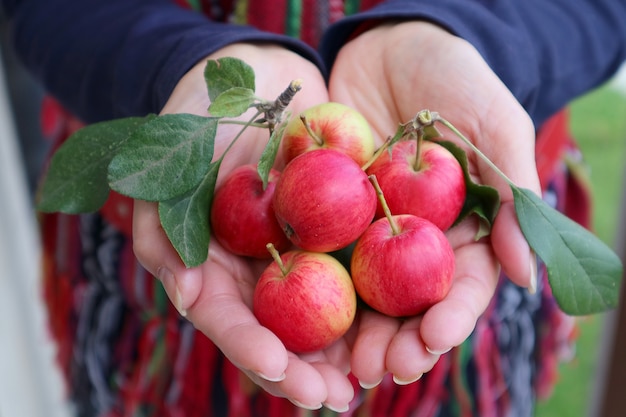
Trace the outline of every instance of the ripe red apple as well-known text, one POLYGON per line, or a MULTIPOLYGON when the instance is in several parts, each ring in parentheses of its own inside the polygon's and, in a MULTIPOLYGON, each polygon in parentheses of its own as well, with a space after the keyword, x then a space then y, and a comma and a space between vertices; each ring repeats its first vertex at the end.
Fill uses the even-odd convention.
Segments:
POLYGON ((253 300, 253 311, 260 323, 276 334, 288 350, 299 353, 324 349, 344 335, 353 322, 356 312, 356 294, 349 273, 336 259, 327 254, 292 250, 280 256, 275 252, 275 261, 270 264, 261 275, 254 291, 253 300))
POLYGON ((329 149, 319 149, 304 153, 292 160, 284 169, 278 181, 274 192, 273 205, 276 217, 283 230, 293 244, 303 249, 318 252, 332 252, 343 248, 355 241, 373 220, 376 209, 376 194, 365 173, 356 162, 346 155, 338 151, 329 149))
POLYGON ((271 256, 266 247, 267 243, 272 243, 280 251, 287 250, 292 244, 282 230, 276 219, 272 205, 272 200, 276 182, 280 175, 279 171, 272 169, 269 174, 267 187, 263 190, 263 184, 255 163, 238 167, 232 171, 220 186, 215 191, 210 213, 212 235, 224 248, 237 255, 259 258, 270 258, 271 256))
POLYGON ((282 146, 283 156, 286 162, 307 151, 315 149, 326 148, 335 149, 348 155, 361 166, 371 158, 375 150, 375 143, 371 129, 365 118, 356 110, 348 106, 334 102, 328 102, 311 107, 300 113, 299 117, 293 117, 286 127, 282 140, 282 146))
MULTIPOLYGON (((383 152, 367 170, 368 174, 376 176, 391 212, 395 214, 412 214, 430 220, 442 230, 446 230, 452 225, 459 215, 463 207, 466 195, 466 188, 463 170, 456 158, 444 147, 432 141, 421 141, 419 156, 417 154, 417 140, 407 140, 394 143, 391 153, 383 152)), ((384 217, 380 203, 377 209, 376 218, 384 217)))
POLYGON ((364 232, 355 245, 351 260, 350 270, 356 291, 366 304, 378 311, 391 317, 406 317, 421 314, 446 296, 452 283, 455 267, 454 253, 445 235, 439 228, 429 221, 409 214, 391 216, 395 226, 390 225, 390 220, 386 217, 377 220, 364 232))

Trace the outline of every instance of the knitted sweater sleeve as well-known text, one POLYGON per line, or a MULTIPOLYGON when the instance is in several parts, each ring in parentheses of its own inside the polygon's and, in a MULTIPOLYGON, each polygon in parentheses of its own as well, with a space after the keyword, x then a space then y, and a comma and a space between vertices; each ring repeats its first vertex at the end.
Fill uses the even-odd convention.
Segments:
POLYGON ((323 65, 316 51, 292 38, 260 31, 252 27, 211 21, 203 15, 176 5, 172 0, 2 0, 3 9, 11 27, 12 44, 25 67, 34 74, 48 92, 55 97, 69 110, 86 122, 93 122, 128 116, 156 113, 162 108, 178 80, 194 65, 208 55, 224 46, 237 42, 262 41, 280 44, 305 56, 323 69, 323 65))
POLYGON ((599 85, 615 73, 626 56, 626 3, 622 0, 534 0, 512 1, 480 0, 388 0, 365 12, 344 19, 330 28, 321 44, 321 53, 328 63, 332 63, 340 48, 361 24, 369 21, 397 19, 418 19, 430 21, 469 41, 481 54, 529 113, 537 126, 574 98, 599 85))

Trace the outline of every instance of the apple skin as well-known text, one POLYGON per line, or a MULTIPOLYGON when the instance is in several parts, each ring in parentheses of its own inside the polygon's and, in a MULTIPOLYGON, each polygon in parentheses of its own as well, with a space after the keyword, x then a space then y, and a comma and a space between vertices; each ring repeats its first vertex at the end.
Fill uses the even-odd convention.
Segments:
POLYGON ((376 210, 377 200, 376 193, 366 174, 356 162, 346 155, 338 151, 329 149, 319 149, 307 152, 295 158, 286 166, 277 182, 274 193, 273 204, 276 217, 283 230, 293 244, 302 249, 317 252, 330 252, 342 249, 357 239, 373 220, 376 210))
MULTIPOLYGON (((412 214, 429 220, 435 224, 444 231, 451 227, 459 215, 464 205, 466 194, 466 188, 463 170, 456 158, 444 147, 432 141, 422 141, 421 148, 421 162, 419 170, 414 169, 416 157, 417 140, 406 140, 398 142, 392 146, 392 152, 383 152, 368 169, 366 173, 376 176, 392 214, 412 214)), ((378 203, 376 218, 380 218, 384 216, 381 205, 378 203)))
POLYGON ((237 255, 263 259, 272 257, 265 246, 271 242, 277 250, 283 251, 291 248, 291 243, 282 230, 276 219, 272 205, 272 200, 276 182, 280 175, 279 171, 272 169, 269 174, 267 187, 264 191, 262 181, 257 171, 256 164, 248 164, 235 168, 215 191, 213 198, 210 215, 212 236, 227 250, 237 255))
POLYGON ((325 148, 334 149, 346 154, 356 161, 361 167, 372 157, 375 150, 375 141, 369 124, 362 114, 350 107, 336 102, 329 102, 310 107, 299 114, 304 115, 311 129, 318 138, 322 140, 323 144, 319 144, 307 131, 299 116, 292 117, 285 129, 282 141, 282 150, 285 161, 289 162, 297 156, 305 152, 316 149, 325 148))
POLYGON ((430 307, 443 299, 449 291, 455 271, 455 260, 454 253, 444 233, 436 226, 427 220, 411 215, 393 215, 400 232, 394 236, 387 217, 376 220, 364 233, 355 245, 351 260, 350 270, 357 293, 368 306, 384 314, 394 317, 409 317, 423 313, 430 307))
POLYGON ((344 335, 351 326, 356 314, 356 294, 349 273, 338 261, 328 254, 293 250, 282 254, 281 259, 285 269, 285 275, 276 262, 272 262, 261 275, 255 287, 253 298, 253 312, 260 324, 271 330, 283 343, 288 350, 298 353, 309 352, 324 349, 344 335))

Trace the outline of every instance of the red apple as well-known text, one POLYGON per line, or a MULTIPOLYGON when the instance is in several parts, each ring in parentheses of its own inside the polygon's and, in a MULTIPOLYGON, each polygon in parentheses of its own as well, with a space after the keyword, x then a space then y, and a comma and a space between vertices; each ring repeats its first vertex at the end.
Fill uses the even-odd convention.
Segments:
POLYGON ((327 254, 292 250, 281 255, 275 254, 275 261, 270 264, 261 275, 254 291, 253 302, 253 312, 261 324, 271 330, 284 344, 289 351, 300 353, 324 349, 344 335, 353 322, 356 312, 356 294, 349 273, 336 259, 327 254))
POLYGON ((444 233, 431 222, 413 215, 404 214, 391 216, 395 226, 390 225, 390 220, 386 217, 376 220, 357 241, 352 255, 350 268, 353 281, 357 292, 366 304, 378 311, 391 317, 406 317, 421 314, 446 296, 452 283, 455 267, 454 253, 444 233))
POLYGON ((318 252, 332 252, 343 248, 355 241, 373 220, 376 209, 376 194, 365 173, 356 162, 346 155, 338 151, 329 149, 319 149, 304 153, 291 161, 284 169, 276 185, 273 201, 274 210, 279 223, 286 234, 295 245, 306 250, 318 252))
MULTIPOLYGON (((455 222, 463 207, 466 195, 466 188, 463 170, 456 158, 444 147, 434 142, 428 141, 421 141, 419 156, 417 156, 417 140, 406 140, 394 143, 391 153, 383 152, 367 170, 368 174, 376 176, 391 212, 395 214, 412 214, 430 220, 442 230, 446 230, 455 222)), ((383 217, 382 209, 379 203, 376 218, 383 217)))
POLYGON ((263 184, 255 164, 247 164, 239 167, 232 171, 214 193, 211 209, 211 227, 212 235, 224 248, 237 255, 259 258, 270 258, 271 256, 266 247, 267 243, 272 243, 280 252, 287 249, 292 245, 276 219, 272 205, 272 200, 276 182, 280 175, 279 171, 272 169, 269 174, 267 187, 263 190, 263 184))
POLYGON ((334 149, 346 154, 356 161, 360 166, 364 165, 372 156, 375 150, 375 142, 370 126, 364 117, 356 110, 348 106, 333 101, 308 108, 297 117, 293 117, 286 127, 282 140, 282 151, 286 162, 307 151, 315 149, 326 148, 334 149))

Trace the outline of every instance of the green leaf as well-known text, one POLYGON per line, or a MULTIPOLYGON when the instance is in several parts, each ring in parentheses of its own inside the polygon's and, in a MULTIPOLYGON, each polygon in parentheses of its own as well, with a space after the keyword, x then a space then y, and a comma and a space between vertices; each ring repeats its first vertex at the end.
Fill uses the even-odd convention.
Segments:
POLYGON ((257 170, 263 182, 263 190, 267 187, 268 180, 270 171, 274 164, 280 145, 283 134, 286 127, 286 123, 281 123, 272 133, 268 142, 260 158, 257 166, 257 170))
POLYGON ((390 139, 388 145, 387 150, 391 153, 392 146, 399 141, 404 139, 405 129, 406 129, 405 125, 401 124, 399 124, 394 135, 390 139))
POLYGON ((457 224, 471 214, 476 214, 480 220, 480 228, 476 236, 476 240, 489 234, 493 223, 500 207, 500 198, 496 189, 492 187, 476 183, 471 178, 469 173, 467 156, 464 150, 452 142, 448 141, 437 141, 437 143, 448 149, 459 162, 463 170, 465 179, 466 189, 466 197, 464 205, 459 216, 455 222, 457 224))
POLYGON ((248 110, 254 102, 255 98, 254 92, 252 89, 240 87, 233 87, 219 94, 211 104, 208 109, 210 114, 215 117, 235 117, 239 116, 248 110))
POLYGON ((441 133, 439 131, 434 124, 432 125, 428 125, 423 127, 423 135, 424 140, 435 140, 442 137, 441 133))
POLYGON ((157 201, 168 200, 185 193, 200 183, 205 175, 213 156, 215 137, 218 123, 217 119, 188 114, 168 114, 156 118, 137 129, 112 160, 109 166, 108 177, 110 187, 122 194, 138 199, 149 201, 157 201))
POLYGON ((232 88, 243 88, 255 91, 255 74, 253 69, 246 63, 238 59, 230 57, 225 57, 215 60, 208 60, 205 68, 204 75, 209 97, 212 102, 221 94, 232 88))
POLYGON ((116 154, 121 145, 126 142, 133 131, 156 116, 151 115, 143 118, 138 117, 124 118, 92 124, 84 127, 72 134, 55 153, 50 161, 50 165, 39 191, 37 209, 44 212, 62 212, 72 214, 97 211, 105 202, 109 194, 110 189, 107 180, 107 168, 111 160, 116 154))
POLYGON ((160 202, 158 207, 161 224, 170 241, 187 267, 194 267, 203 263, 207 259, 210 239, 210 209, 221 159, 210 165, 209 170, 199 186, 185 195, 169 200, 160 202))
POLYGON ((546 265, 549 283, 555 298, 560 307, 565 313, 573 315, 586 315, 600 312, 617 307, 619 299, 619 287, 622 276, 623 267, 620 259, 607 245, 590 231, 551 207, 531 191, 511 185, 517 216, 525 237, 531 247, 546 265))

